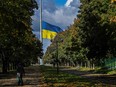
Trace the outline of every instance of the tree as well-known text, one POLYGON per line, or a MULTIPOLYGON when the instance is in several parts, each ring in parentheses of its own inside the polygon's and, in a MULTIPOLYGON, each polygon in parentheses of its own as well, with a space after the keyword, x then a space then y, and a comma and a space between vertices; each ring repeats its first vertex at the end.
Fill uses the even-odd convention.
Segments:
MULTIPOLYGON (((40 47, 36 46, 38 44, 33 44, 33 37, 34 39, 32 31, 31 24, 32 21, 31 16, 34 15, 34 10, 32 9, 38 8, 35 0, 15 0, 17 1, 11 0, 1 0, 0 3, 0 33, 1 33, 0 37, 0 41, 1 41, 0 45, 1 51, 0 49, 1 56, 3 67, 3 72, 6 73, 7 71, 8 66, 8 62, 10 63, 16 63, 14 64, 15 66, 17 61, 21 60, 21 62, 28 59, 25 55, 29 52, 29 53, 31 52, 30 49, 33 49, 31 48, 30 47, 35 47, 36 49, 33 53, 38 50, 40 53, 41 54, 42 54, 41 49, 40 51, 42 45, 39 42, 40 47), (28 51, 27 49, 29 47, 29 49, 28 51)), ((32 57, 32 54, 28 54, 28 57, 32 57)), ((37 39, 36 42, 38 43, 37 39)))
MULTIPOLYGON (((97 65, 99 65, 101 60, 103 60, 107 57, 115 57, 116 55, 116 45, 115 47, 116 41, 116 27, 115 29, 116 23, 116 7, 115 2, 112 2, 108 0, 81 0, 81 4, 79 13, 78 14, 76 19, 74 20, 74 24, 70 25, 67 30, 57 35, 57 37, 59 37, 54 39, 56 40, 59 38, 61 38, 63 39, 63 43, 59 43, 59 59, 63 60, 64 61, 72 62, 76 64, 75 62, 88 62, 88 60, 97 65)), ((56 51, 52 52, 51 50, 49 53, 49 49, 53 49, 51 47, 55 48, 55 42, 53 42, 51 46, 48 48, 47 52, 50 56, 51 55, 56 51)))
MULTIPOLYGON (((115 31, 113 27, 111 29, 110 25, 111 26, 109 18, 110 18, 111 14, 110 12, 110 16, 108 11, 112 9, 114 10, 115 9, 110 7, 111 4, 109 0, 100 0, 94 1, 96 0, 90 0, 90 1, 86 3, 86 1, 82 0, 81 0, 82 4, 80 8, 80 15, 78 15, 79 19, 81 20, 79 26, 81 39, 82 41, 82 47, 87 48, 88 50, 88 51, 87 55, 86 55, 88 59, 95 59, 97 64, 98 63, 100 63, 98 62, 106 56, 109 49, 109 44, 107 43, 111 40, 108 38, 112 36, 113 35, 106 33, 109 32, 113 32, 111 33, 115 32, 115 31)), ((115 12, 112 13, 115 14, 115 12)))

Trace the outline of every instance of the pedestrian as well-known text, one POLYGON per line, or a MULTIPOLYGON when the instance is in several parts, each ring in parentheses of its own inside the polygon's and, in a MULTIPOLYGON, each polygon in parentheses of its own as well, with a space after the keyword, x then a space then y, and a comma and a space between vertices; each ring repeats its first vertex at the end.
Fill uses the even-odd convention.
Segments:
POLYGON ((17 66, 17 75, 18 85, 23 85, 23 75, 25 75, 25 73, 24 69, 23 64, 19 63, 17 66))

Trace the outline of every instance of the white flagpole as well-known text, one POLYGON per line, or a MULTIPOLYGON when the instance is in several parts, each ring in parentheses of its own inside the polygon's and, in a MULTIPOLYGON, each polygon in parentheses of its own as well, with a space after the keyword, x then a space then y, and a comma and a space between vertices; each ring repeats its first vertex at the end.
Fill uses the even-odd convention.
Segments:
MULTIPOLYGON (((40 0, 40 39, 41 43, 43 43, 42 36, 42 0, 40 0)), ((40 65, 43 65, 43 60, 44 59, 40 58, 40 65)))
POLYGON ((40 40, 42 43, 42 0, 40 0, 40 40))

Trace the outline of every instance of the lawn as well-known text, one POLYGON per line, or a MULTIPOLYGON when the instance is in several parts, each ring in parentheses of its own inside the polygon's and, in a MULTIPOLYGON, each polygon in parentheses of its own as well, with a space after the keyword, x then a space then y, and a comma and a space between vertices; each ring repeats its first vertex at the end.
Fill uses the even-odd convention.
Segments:
MULTIPOLYGON (((42 75, 43 73, 45 84, 46 82, 48 87, 97 87, 99 86, 96 86, 97 84, 93 82, 79 76, 66 73, 60 71, 59 74, 57 74, 56 69, 52 67, 46 66, 40 66, 41 70, 42 75)), ((103 86, 98 85, 100 86, 98 87, 102 87, 103 86)))

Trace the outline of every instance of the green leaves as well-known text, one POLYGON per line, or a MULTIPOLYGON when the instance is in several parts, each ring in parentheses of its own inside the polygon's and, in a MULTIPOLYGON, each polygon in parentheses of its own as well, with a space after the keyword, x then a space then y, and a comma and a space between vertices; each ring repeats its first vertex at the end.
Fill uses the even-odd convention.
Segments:
MULTIPOLYGON (((58 48, 59 54, 59 59, 64 59, 65 61, 76 62, 76 61, 80 62, 80 61, 82 62, 90 60, 96 60, 92 62, 94 62, 97 64, 99 61, 107 57, 109 57, 116 56, 116 45, 115 47, 116 41, 116 7, 115 3, 111 3, 111 1, 109 0, 80 0, 81 2, 80 10, 78 15, 77 16, 78 18, 74 20, 74 24, 70 25, 67 30, 57 35, 59 37, 57 37, 53 40, 58 40, 56 39, 61 38, 63 39, 63 43, 60 43, 59 41, 59 50, 58 48), (106 56, 110 54, 113 56, 106 56)), ((55 48, 55 42, 53 42, 51 46, 48 48, 47 53, 47 54, 51 55, 56 52, 56 50, 52 51, 50 51, 50 49, 55 48)), ((47 57, 47 55, 45 59, 49 58, 47 57)), ((62 62, 64 63, 63 60, 62 62)))
POLYGON ((3 51, 5 53, 6 49, 7 49, 11 50, 8 52, 13 52, 9 55, 5 54, 5 58, 2 59, 9 59, 11 61, 19 61, 24 62, 28 61, 29 62, 33 61, 33 58, 37 59, 37 56, 41 56, 43 55, 42 50, 42 43, 34 36, 32 32, 31 23, 32 21, 31 16, 34 15, 34 9, 37 8, 37 4, 35 0, 1 0, 0 3, 0 39, 2 47, 1 48, 5 50, 1 50, 0 51, 3 51), (36 40, 33 40, 34 39, 36 40))

